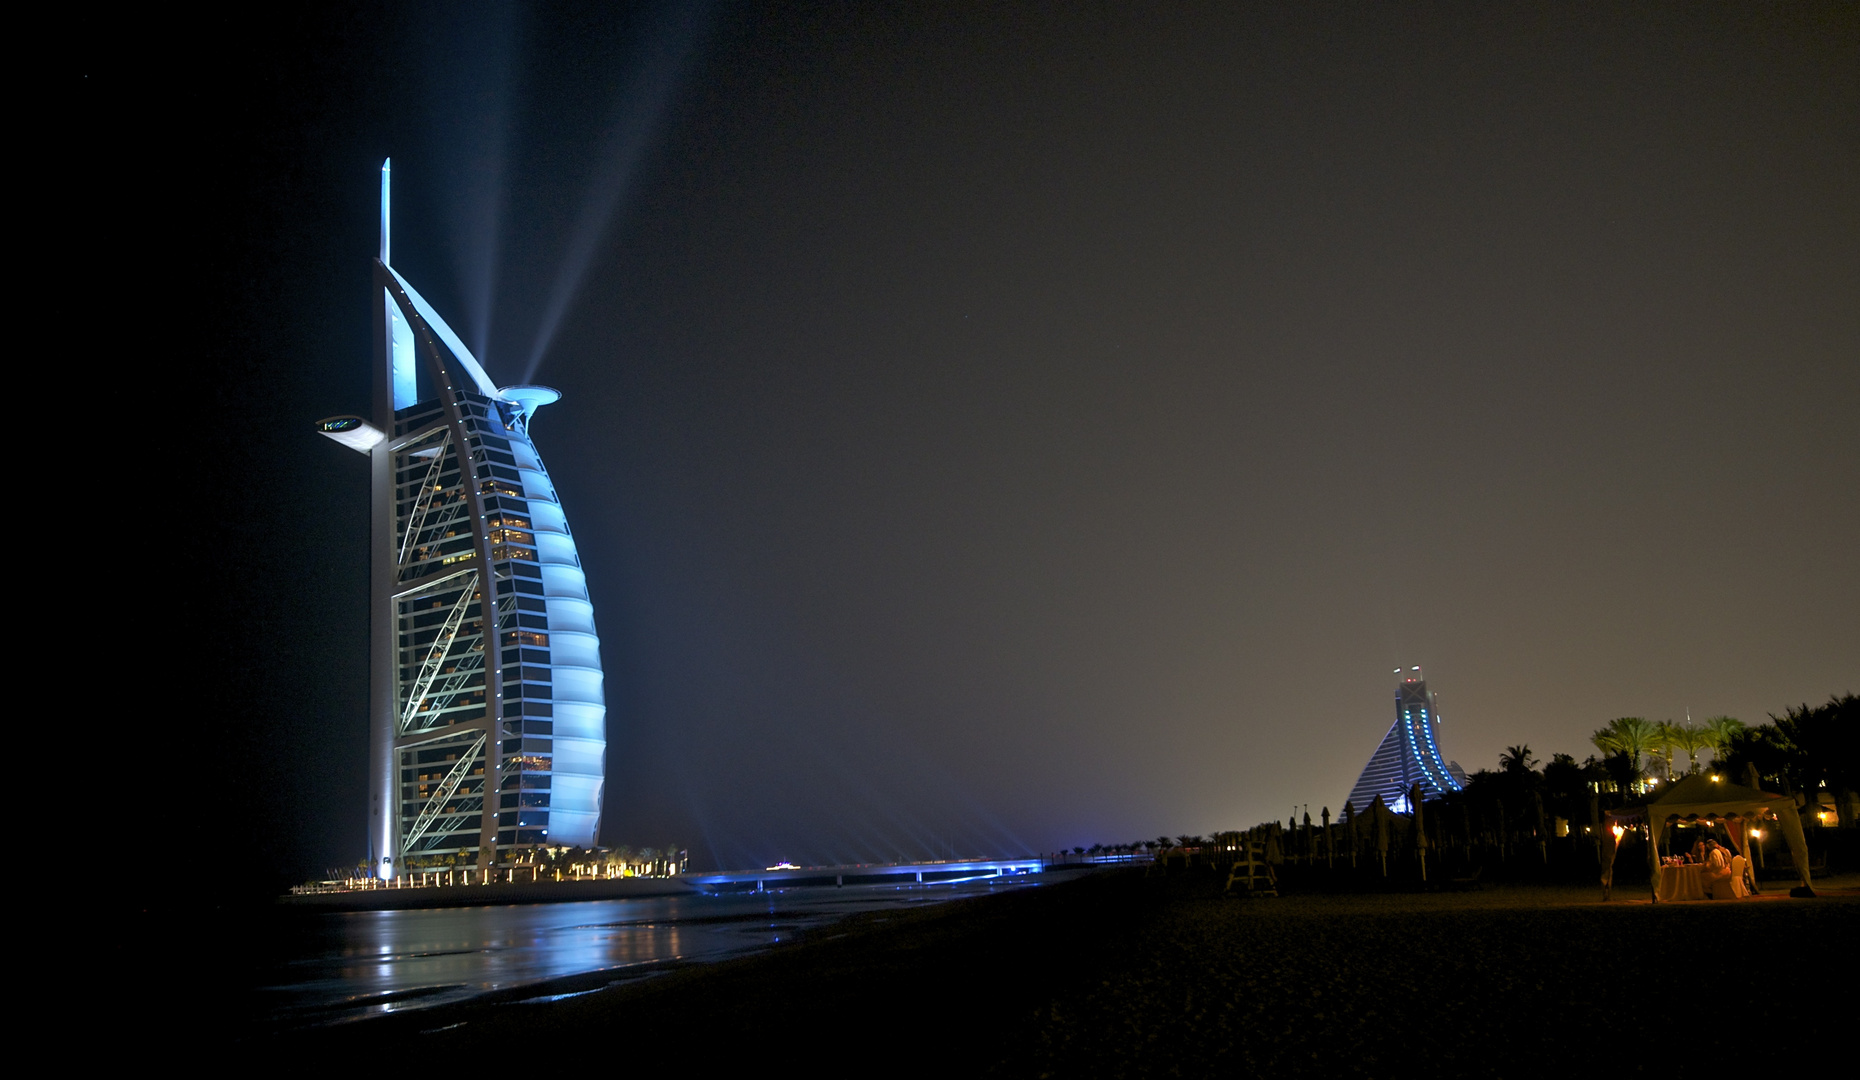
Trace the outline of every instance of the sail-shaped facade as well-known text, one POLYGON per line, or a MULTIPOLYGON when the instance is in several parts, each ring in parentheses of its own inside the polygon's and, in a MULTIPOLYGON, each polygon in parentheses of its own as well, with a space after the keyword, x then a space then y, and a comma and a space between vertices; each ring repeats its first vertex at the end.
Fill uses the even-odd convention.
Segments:
POLYGON ((383 164, 381 251, 374 268, 375 334, 374 418, 337 417, 319 422, 318 431, 369 456, 372 471, 370 861, 382 879, 439 865, 492 867, 502 851, 544 845, 592 846, 598 836, 604 784, 605 710, 599 647, 585 576, 559 500, 529 432, 535 411, 560 397, 546 386, 497 387, 459 337, 389 262, 389 166, 383 164))
POLYGON ((1419 783, 1423 803, 1462 788, 1465 778, 1457 766, 1444 760, 1438 745, 1439 714, 1436 702, 1424 679, 1416 676, 1399 683, 1396 695, 1396 719, 1369 760, 1347 799, 1356 811, 1365 810, 1378 795, 1391 810, 1402 813, 1411 810, 1410 790, 1419 783))

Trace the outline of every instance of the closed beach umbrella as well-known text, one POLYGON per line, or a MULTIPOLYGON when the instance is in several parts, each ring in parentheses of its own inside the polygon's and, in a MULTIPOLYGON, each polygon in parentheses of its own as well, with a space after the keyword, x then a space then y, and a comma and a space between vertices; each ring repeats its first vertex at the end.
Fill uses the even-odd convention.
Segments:
POLYGON ((1413 839, 1419 865, 1421 881, 1427 881, 1425 851, 1427 846, 1424 825, 1423 801, 1421 787, 1417 782, 1411 785, 1408 798, 1412 812, 1412 825, 1413 839))
POLYGON ((1378 794, 1372 802, 1370 812, 1373 822, 1373 841, 1379 857, 1382 875, 1387 877, 1387 855, 1390 841, 1389 812, 1378 794))

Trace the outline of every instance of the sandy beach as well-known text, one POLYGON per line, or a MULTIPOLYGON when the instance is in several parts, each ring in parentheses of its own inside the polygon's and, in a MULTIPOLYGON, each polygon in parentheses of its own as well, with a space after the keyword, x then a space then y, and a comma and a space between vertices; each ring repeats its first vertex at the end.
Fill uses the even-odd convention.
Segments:
POLYGON ((1225 899, 1211 873, 1156 877, 1120 872, 916 911, 861 915, 764 954, 616 985, 598 975, 505 996, 246 1044, 249 1055, 375 1053, 517 1061, 539 1053, 550 1060, 740 1068, 800 1059, 817 1068, 1007 1075, 1394 1075, 1535 1076, 1570 1070, 1686 1075, 1699 1069, 1698 1045, 1719 1044, 1722 1061, 1786 1061, 1790 1046, 1822 1044, 1839 1029, 1860 932, 1860 878, 1828 880, 1815 900, 1791 900, 1779 890, 1741 902, 1652 905, 1639 896, 1602 904, 1598 888, 1512 886, 1469 892, 1225 899))

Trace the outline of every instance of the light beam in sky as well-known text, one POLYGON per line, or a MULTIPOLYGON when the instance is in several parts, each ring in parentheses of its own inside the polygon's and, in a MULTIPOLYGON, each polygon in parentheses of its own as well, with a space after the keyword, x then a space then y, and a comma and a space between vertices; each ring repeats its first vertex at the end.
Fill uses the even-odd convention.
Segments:
POLYGON ((451 161, 452 182, 444 186, 451 246, 468 343, 481 363, 488 362, 490 347, 510 127, 514 57, 521 46, 521 21, 515 4, 499 4, 460 10, 447 51, 458 62, 434 65, 429 83, 433 116, 452 116, 454 122, 437 130, 437 159, 451 161))
POLYGON ((639 57, 622 86, 601 139, 601 149, 596 170, 569 238, 567 251, 542 314, 521 382, 531 382, 550 347, 570 304, 575 298, 612 219, 623 202, 639 162, 695 45, 710 21, 708 5, 694 4, 665 8, 643 38, 639 57))

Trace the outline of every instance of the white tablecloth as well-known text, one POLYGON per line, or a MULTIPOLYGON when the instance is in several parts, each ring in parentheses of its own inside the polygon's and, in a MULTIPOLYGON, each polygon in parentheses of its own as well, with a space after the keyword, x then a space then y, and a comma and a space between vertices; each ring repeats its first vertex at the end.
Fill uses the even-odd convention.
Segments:
POLYGON ((1706 900, 1703 879, 1704 865, 1695 863, 1679 865, 1662 865, 1656 895, 1660 901, 1691 900, 1706 900))

